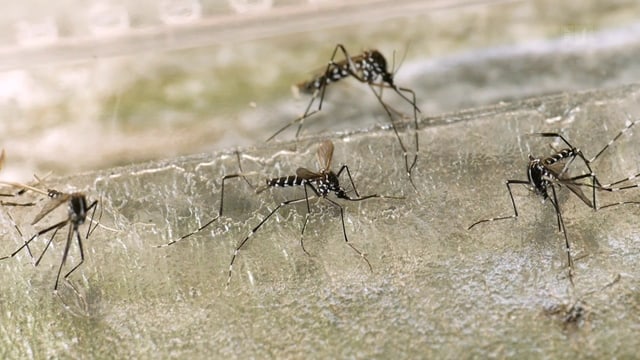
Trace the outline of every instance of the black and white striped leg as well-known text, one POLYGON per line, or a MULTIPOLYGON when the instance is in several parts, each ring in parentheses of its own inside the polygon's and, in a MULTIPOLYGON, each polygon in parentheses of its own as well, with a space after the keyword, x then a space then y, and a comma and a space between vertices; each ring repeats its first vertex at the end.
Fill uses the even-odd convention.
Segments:
MULTIPOLYGON (((2 260, 14 257, 24 248, 29 248, 29 244, 38 237, 43 235, 55 229, 57 232, 57 229, 65 226, 70 220, 64 220, 40 231, 34 235, 22 245, 12 253, 7 256, 1 257, 0 260, 2 260)), ((47 244, 45 248, 39 258, 40 260, 47 249, 49 245, 47 244)), ((39 259, 34 264, 36 267, 39 262, 39 259)), ((49 240, 49 244, 50 243, 53 237, 49 240)), ((55 236, 55 231, 54 234, 55 236)))
POLYGON ((305 196, 307 208, 307 213, 306 213, 301 232, 300 243, 301 247, 303 251, 306 255, 310 256, 310 255, 304 246, 304 234, 311 212, 308 195, 307 187, 310 187, 315 194, 315 195, 319 197, 320 195, 313 185, 308 182, 305 182, 304 185, 305 196))

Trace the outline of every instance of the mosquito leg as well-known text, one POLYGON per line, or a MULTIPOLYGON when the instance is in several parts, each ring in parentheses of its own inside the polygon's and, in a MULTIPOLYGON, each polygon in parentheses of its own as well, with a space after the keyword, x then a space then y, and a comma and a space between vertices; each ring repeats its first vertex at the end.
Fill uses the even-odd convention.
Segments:
POLYGON ((57 233, 65 224, 64 225, 60 227, 56 227, 53 233, 50 237, 45 246, 45 247, 36 261, 35 260, 34 266, 38 266, 47 250, 54 239, 57 233))
POLYGON ((357 190, 356 186, 350 173, 349 167, 346 165, 342 165, 336 175, 338 177, 340 177, 341 173, 345 170, 346 170, 349 180, 355 193, 357 197, 361 197, 360 196, 357 190))
POLYGON ((312 184, 308 182, 305 182, 304 185, 305 196, 307 208, 307 213, 306 213, 302 228, 300 240, 300 244, 302 248, 302 249, 306 255, 310 256, 310 255, 304 246, 304 232, 308 223, 309 218, 311 213, 310 206, 308 198, 308 194, 307 187, 310 187, 315 194, 315 195, 319 197, 320 196, 318 192, 312 184))
POLYGON ((14 227, 22 240, 24 241, 24 245, 26 248, 30 258, 33 260, 33 255, 29 246, 28 245, 27 240, 23 240, 25 239, 23 234, 19 227, 11 215, 10 212, 7 212, 7 214, 10 220, 14 223, 14 227))
POLYGON ((565 249, 567 256, 569 271, 569 279, 572 286, 575 286, 573 279, 573 274, 574 266, 571 254, 570 244, 568 238, 566 230, 560 209, 558 203, 555 188, 555 186, 551 185, 552 192, 553 198, 551 202, 557 214, 558 220, 561 225, 561 230, 564 236, 565 242, 565 249))
MULTIPOLYGON (((622 136, 638 122, 639 121, 633 121, 628 124, 612 139, 592 158, 587 161, 590 163, 594 161, 609 147, 622 136)), ((627 114, 627 118, 629 121, 631 117, 627 114)))
POLYGON ((91 225, 93 221, 95 214, 97 208, 98 208, 99 204, 98 200, 94 200, 86 209, 87 212, 93 209, 88 226, 87 234, 86 234, 85 238, 88 238, 98 226, 102 217, 103 213, 103 206, 100 206, 100 212, 98 221, 94 227, 92 229, 91 225))
POLYGON ((469 230, 480 223, 489 222, 500 220, 516 218, 518 217, 518 213, 515 201, 512 193, 511 186, 513 184, 517 184, 528 185, 530 182, 523 180, 507 180, 506 183, 514 211, 514 214, 509 216, 489 218, 490 219, 484 219, 476 222, 469 226, 467 230, 469 230))
POLYGON ((384 102, 380 96, 373 88, 370 83, 369 86, 379 102, 389 117, 391 126, 398 141, 402 151, 405 164, 405 168, 408 177, 413 188, 417 191, 417 188, 411 176, 411 166, 409 165, 408 154, 407 148, 401 138, 396 126, 395 121, 388 106, 384 102))
POLYGON ((54 287, 54 291, 57 291, 58 286, 59 282, 59 278, 61 273, 62 268, 66 262, 68 255, 74 232, 75 225, 70 225, 67 237, 67 239, 63 254, 62 260, 59 267, 57 274, 56 281, 54 287))
POLYGON ((349 242, 346 231, 345 223, 344 218, 344 210, 343 206, 332 200, 325 197, 324 199, 340 209, 341 221, 344 239, 347 245, 353 250, 365 261, 368 266, 370 271, 373 272, 373 269, 369 261, 364 253, 349 242))
POLYGON ((254 227, 251 231, 237 246, 234 250, 229 266, 227 282, 226 283, 226 287, 228 287, 231 281, 232 269, 234 263, 239 252, 242 248, 248 241, 262 226, 267 220, 281 208, 288 205, 298 203, 304 201, 308 201, 308 197, 285 201, 281 203, 264 218, 260 222, 257 226, 254 227))
POLYGON ((80 255, 80 259, 79 263, 74 266, 70 271, 65 274, 64 279, 66 280, 75 270, 81 266, 84 261, 84 254, 82 240, 79 233, 77 228, 75 228, 73 232, 74 233, 76 234, 76 237, 80 255))
POLYGON ((157 245, 153 247, 159 248, 166 247, 174 244, 200 232, 209 226, 220 218, 223 214, 224 194, 225 181, 229 179, 237 178, 246 176, 244 174, 230 174, 232 175, 227 175, 222 178, 221 184, 221 188, 220 205, 218 215, 195 230, 165 244, 157 245))
MULTIPOLYGON (((14 257, 24 248, 28 248, 29 244, 35 239, 42 235, 67 224, 69 220, 64 220, 47 228, 40 231, 36 234, 34 235, 21 246, 17 249, 11 254, 7 256, 1 257, 0 260, 2 260, 14 257)), ((46 252, 46 247, 45 250, 46 252)))

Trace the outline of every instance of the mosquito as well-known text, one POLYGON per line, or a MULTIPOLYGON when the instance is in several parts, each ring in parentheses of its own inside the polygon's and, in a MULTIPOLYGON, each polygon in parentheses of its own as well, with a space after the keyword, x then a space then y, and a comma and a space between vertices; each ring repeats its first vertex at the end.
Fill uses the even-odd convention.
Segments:
POLYGON ((298 168, 295 175, 267 179, 266 184, 255 191, 259 193, 273 187, 287 187, 302 186, 305 192, 304 197, 282 202, 257 224, 243 240, 239 242, 234 251, 229 265, 228 276, 226 285, 229 286, 231 279, 233 265, 240 251, 254 234, 276 213, 283 207, 299 203, 306 203, 307 210, 301 232, 300 244, 304 252, 309 255, 304 246, 304 233, 311 213, 309 189, 316 198, 323 199, 340 210, 343 237, 345 242, 357 255, 361 257, 371 271, 374 271, 365 254, 350 242, 347 235, 344 217, 344 207, 327 196, 332 193, 339 199, 355 202, 373 198, 404 199, 404 197, 399 197, 375 194, 361 196, 357 190, 348 166, 343 164, 337 172, 330 170, 334 149, 333 143, 328 140, 320 144, 316 154, 320 170, 315 172, 305 168, 298 168), (339 178, 344 173, 346 173, 356 197, 349 196, 345 188, 341 186, 339 178))
POLYGON ((368 85, 389 117, 391 126, 403 152, 406 172, 413 187, 416 188, 411 175, 417 162, 419 149, 418 128, 418 114, 421 110, 417 107, 415 92, 411 89, 398 86, 394 81, 394 68, 390 73, 387 69, 387 62, 384 56, 377 50, 367 50, 360 54, 351 57, 342 44, 338 44, 335 48, 325 71, 308 81, 296 85, 297 89, 312 96, 310 101, 303 115, 284 126, 267 139, 268 142, 293 125, 298 124, 298 128, 296 132, 296 139, 300 134, 304 121, 312 115, 321 111, 326 89, 331 84, 351 76, 360 82, 368 85), (415 152, 413 160, 409 162, 409 156, 407 148, 401 138, 395 124, 391 108, 382 99, 382 88, 389 88, 396 92, 400 97, 411 105, 413 109, 415 152), (344 60, 334 61, 339 52, 344 56, 344 60), (319 96, 319 101, 316 109, 312 110, 313 105, 319 96), (375 87, 380 88, 380 93, 376 92, 375 87))
POLYGON ((568 147, 563 149, 557 150, 555 154, 545 158, 537 158, 530 155, 527 171, 527 180, 507 180, 506 184, 514 211, 514 215, 490 218, 477 221, 469 226, 468 230, 479 224, 493 221, 517 218, 518 214, 517 208, 511 189, 511 185, 525 185, 536 194, 542 197, 543 201, 549 199, 556 213, 558 228, 563 234, 565 242, 565 248, 569 270, 569 279, 573 285, 573 263, 570 246, 556 192, 556 187, 565 186, 584 203, 593 209, 597 209, 595 189, 613 191, 606 185, 602 185, 592 170, 591 165, 599 156, 637 122, 632 122, 627 125, 592 158, 587 158, 582 151, 569 143, 563 135, 556 133, 534 133, 529 135, 558 138, 564 142, 568 147), (569 177, 569 170, 571 165, 577 158, 582 159, 589 173, 569 177), (591 199, 584 194, 581 187, 587 186, 592 188, 593 194, 591 199), (592 184, 582 183, 583 179, 590 179, 592 184))
MULTIPOLYGON (((98 203, 97 199, 89 204, 84 193, 78 192, 70 193, 66 193, 51 189, 45 191, 25 185, 20 185, 21 187, 47 195, 49 200, 35 217, 30 225, 35 225, 53 211, 63 204, 67 203, 68 211, 66 219, 60 221, 39 231, 11 254, 7 256, 0 258, 2 260, 14 257, 34 240, 43 235, 53 232, 45 245, 44 249, 36 261, 34 266, 38 266, 43 257, 59 230, 68 227, 67 238, 61 262, 57 274, 54 291, 57 291, 62 269, 66 262, 71 245, 75 234, 80 256, 80 262, 64 275, 65 281, 84 261, 83 239, 78 228, 87 220, 87 214, 92 210, 91 218, 93 220, 98 203)), ((91 227, 91 222, 89 224, 85 240, 91 235, 98 225, 91 227)))

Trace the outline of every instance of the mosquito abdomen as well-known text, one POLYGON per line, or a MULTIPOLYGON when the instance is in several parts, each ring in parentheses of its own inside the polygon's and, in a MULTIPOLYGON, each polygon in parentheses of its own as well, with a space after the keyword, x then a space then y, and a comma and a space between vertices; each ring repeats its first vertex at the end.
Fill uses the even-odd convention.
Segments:
POLYGON ((277 178, 267 180, 267 186, 272 187, 278 187, 297 186, 302 185, 304 179, 298 177, 294 175, 290 175, 292 176, 289 176, 277 178))

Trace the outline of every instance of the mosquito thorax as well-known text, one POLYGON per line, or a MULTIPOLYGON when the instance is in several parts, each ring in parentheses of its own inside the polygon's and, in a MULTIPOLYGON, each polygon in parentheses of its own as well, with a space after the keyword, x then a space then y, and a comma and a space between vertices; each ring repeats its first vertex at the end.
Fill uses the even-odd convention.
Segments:
POLYGON ((544 178, 547 172, 542 164, 541 159, 530 157, 530 161, 528 171, 527 173, 529 182, 534 189, 537 194, 546 197, 546 181, 544 178))
POLYGON ((86 218, 86 213, 87 205, 85 195, 77 193, 72 195, 69 201, 69 215, 72 222, 79 225, 83 224, 86 218))

